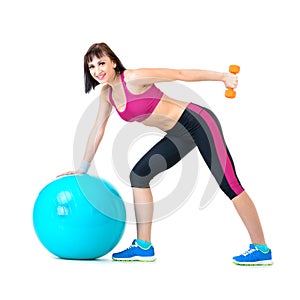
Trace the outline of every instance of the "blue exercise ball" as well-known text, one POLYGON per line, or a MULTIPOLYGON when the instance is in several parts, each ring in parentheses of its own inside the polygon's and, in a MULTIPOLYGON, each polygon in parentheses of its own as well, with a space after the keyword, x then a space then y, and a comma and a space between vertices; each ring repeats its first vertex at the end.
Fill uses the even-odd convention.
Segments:
POLYGON ((126 220, 126 212, 124 203, 120 195, 113 185, 104 179, 85 174, 80 175, 73 175, 61 177, 46 185, 40 192, 35 202, 33 212, 33 225, 37 236, 40 241, 47 250, 56 256, 65 259, 96 259, 106 254, 114 248, 120 240, 124 232, 126 220))

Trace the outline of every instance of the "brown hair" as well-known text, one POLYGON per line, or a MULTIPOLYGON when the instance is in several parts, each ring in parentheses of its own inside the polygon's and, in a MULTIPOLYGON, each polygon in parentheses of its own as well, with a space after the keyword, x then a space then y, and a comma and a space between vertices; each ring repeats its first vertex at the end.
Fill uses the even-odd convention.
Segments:
POLYGON ((123 65, 120 60, 115 54, 109 47, 107 44, 103 43, 94 43, 88 50, 84 57, 84 76, 85 88, 85 92, 88 93, 93 89, 100 83, 94 79, 91 75, 89 70, 88 63, 92 61, 94 57, 100 58, 106 55, 107 56, 116 64, 115 70, 117 73, 121 73, 126 69, 123 65))

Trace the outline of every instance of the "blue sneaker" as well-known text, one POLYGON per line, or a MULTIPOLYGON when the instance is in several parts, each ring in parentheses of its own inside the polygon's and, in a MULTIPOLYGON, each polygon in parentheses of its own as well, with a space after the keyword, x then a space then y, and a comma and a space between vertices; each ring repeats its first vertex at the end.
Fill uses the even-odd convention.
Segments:
POLYGON ((115 253, 112 255, 112 259, 116 261, 138 261, 151 262, 156 260, 154 250, 152 244, 147 248, 143 248, 137 243, 136 239, 135 239, 130 247, 121 252, 115 253))
POLYGON ((273 264, 272 259, 272 253, 270 249, 265 253, 257 249, 254 244, 250 244, 249 250, 238 256, 234 256, 233 259, 233 263, 238 265, 253 266, 264 266, 271 265, 273 264))

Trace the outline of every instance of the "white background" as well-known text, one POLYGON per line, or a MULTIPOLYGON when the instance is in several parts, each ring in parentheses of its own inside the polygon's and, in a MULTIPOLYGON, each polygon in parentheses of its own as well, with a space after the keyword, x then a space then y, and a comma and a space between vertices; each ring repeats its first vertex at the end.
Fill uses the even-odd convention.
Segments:
MULTIPOLYGON (((0 9, 1 51, 0 60, 1 108, 0 112, 1 144, 1 227, 0 266, 1 278, 0 299, 129 299, 133 298, 148 299, 162 298, 191 299, 270 299, 276 296, 288 299, 299 299, 298 275, 299 267, 298 249, 299 245, 299 142, 298 84, 299 76, 299 18, 297 1, 241 1, 237 0, 185 1, 50 1, 2 1, 0 9), (149 67, 196 68, 227 71, 229 63, 239 64, 241 68, 236 100, 229 100, 224 97, 224 86, 216 81, 186 84, 202 97, 219 117, 241 181, 253 199, 260 214, 267 241, 272 250, 275 263, 272 268, 246 268, 234 266, 231 262, 231 257, 246 250, 250 242, 247 233, 229 200, 220 191, 207 209, 199 210, 199 199, 209 176, 202 162, 198 185, 186 205, 167 218, 154 223, 152 236, 158 258, 153 264, 111 262, 111 252, 97 261, 67 261, 54 258, 38 241, 32 226, 32 209, 38 192, 59 173, 73 169, 73 145, 77 126, 83 113, 96 97, 99 90, 85 96, 83 81, 83 55, 91 44, 102 41, 108 43, 127 68, 149 67)), ((109 144, 124 123, 114 116, 97 157, 99 174, 114 183, 127 202, 132 202, 130 189, 108 173, 112 168, 109 144)), ((122 250, 130 244, 135 235, 135 226, 128 223, 123 238, 114 250, 122 250)))

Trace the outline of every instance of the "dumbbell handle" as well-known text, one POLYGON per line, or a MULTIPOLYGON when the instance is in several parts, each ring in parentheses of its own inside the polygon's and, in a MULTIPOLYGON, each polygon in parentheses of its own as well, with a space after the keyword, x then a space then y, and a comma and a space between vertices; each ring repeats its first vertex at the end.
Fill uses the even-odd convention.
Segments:
MULTIPOLYGON (((236 94, 236 93, 233 88, 228 88, 225 92, 225 96, 228 98, 235 98, 236 94)), ((240 67, 237 65, 230 65, 229 68, 229 72, 235 75, 240 72, 240 67)))

